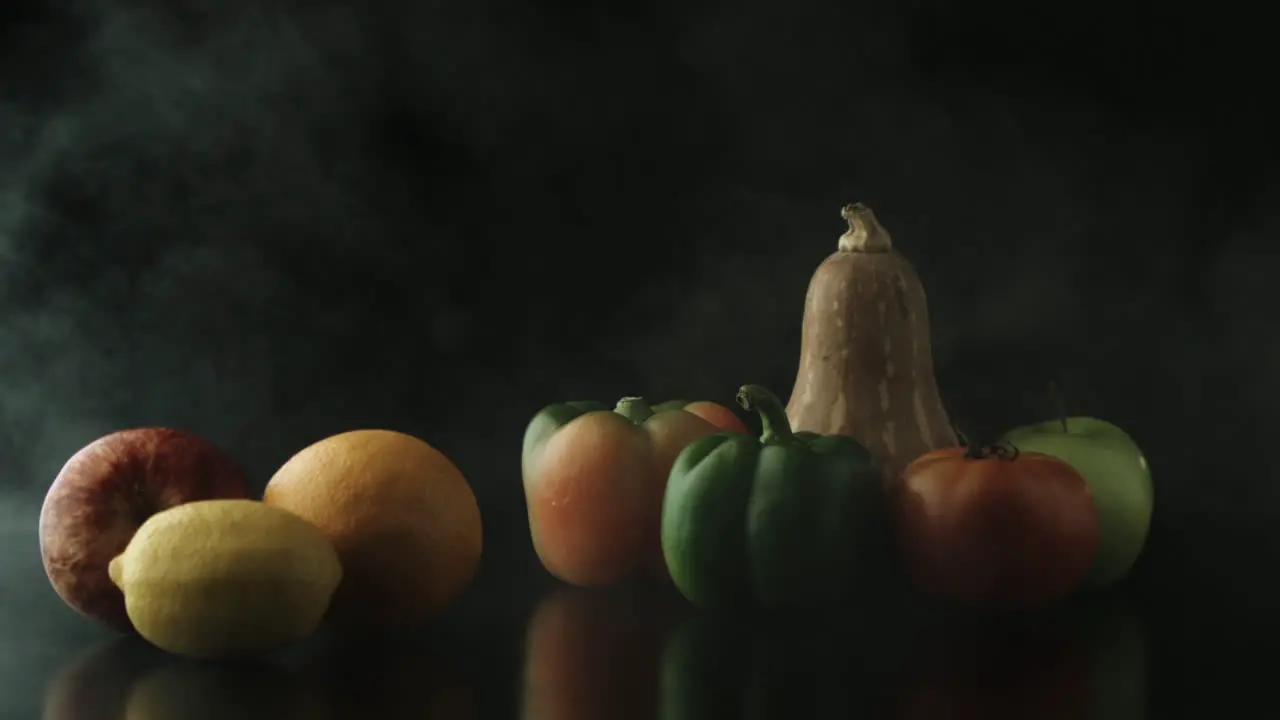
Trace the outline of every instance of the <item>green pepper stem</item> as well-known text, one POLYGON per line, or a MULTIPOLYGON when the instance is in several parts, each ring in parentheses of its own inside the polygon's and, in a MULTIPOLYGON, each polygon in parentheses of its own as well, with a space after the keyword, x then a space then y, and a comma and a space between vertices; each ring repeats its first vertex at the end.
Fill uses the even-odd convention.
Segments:
POLYGON ((761 385, 745 385, 740 388, 735 400, 745 411, 758 413, 761 419, 762 429, 761 442, 766 444, 787 442, 793 439, 794 435, 782 403, 771 391, 761 385))
POLYGON ((633 422, 640 423, 645 421, 653 416, 654 412, 649 403, 643 397, 624 397, 617 402, 614 412, 620 414, 633 422))

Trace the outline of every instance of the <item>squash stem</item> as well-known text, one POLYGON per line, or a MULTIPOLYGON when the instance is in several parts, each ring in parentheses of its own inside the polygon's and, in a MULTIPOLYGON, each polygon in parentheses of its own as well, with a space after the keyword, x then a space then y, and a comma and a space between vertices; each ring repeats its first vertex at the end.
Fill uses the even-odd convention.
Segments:
POLYGON ((843 252, 883 253, 892 250, 891 234, 880 225, 872 209, 860 202, 842 207, 841 214, 848 224, 848 230, 839 238, 838 249, 843 252))
POLYGON ((786 415, 785 409, 779 399, 768 389, 759 385, 743 385, 736 396, 737 402, 745 411, 758 413, 761 419, 762 429, 761 442, 765 444, 790 442, 795 436, 786 415))
POLYGON ((641 423, 647 420, 654 415, 654 411, 647 401, 641 397, 624 397, 617 402, 614 412, 619 414, 636 423, 641 423))

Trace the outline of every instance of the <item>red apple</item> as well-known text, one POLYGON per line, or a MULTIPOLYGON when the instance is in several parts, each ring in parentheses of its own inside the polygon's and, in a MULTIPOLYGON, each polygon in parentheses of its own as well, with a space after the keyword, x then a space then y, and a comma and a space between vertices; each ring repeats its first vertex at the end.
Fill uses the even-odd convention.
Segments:
POLYGON ((141 428, 115 432, 99 439, 77 452, 63 467, 48 492, 41 511, 39 537, 44 568, 56 592, 71 607, 86 616, 128 633, 134 630, 125 610, 124 597, 108 576, 108 563, 125 549, 140 525, 151 515, 180 504, 207 499, 248 498, 250 494, 245 475, 233 459, 211 443, 188 432, 166 428, 141 428))

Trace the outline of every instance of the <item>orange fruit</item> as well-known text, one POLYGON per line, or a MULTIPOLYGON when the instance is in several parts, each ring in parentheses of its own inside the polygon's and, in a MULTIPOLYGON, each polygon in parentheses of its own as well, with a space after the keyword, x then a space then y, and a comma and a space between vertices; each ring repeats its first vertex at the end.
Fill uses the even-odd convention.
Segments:
POLYGON ((328 437, 298 452, 277 471, 265 489, 263 502, 291 511, 315 524, 334 546, 343 565, 343 577, 333 597, 326 619, 340 629, 380 632, 390 632, 416 628, 448 607, 470 584, 478 568, 482 550, 481 516, 473 491, 459 470, 446 456, 418 438, 389 430, 357 430, 328 437))

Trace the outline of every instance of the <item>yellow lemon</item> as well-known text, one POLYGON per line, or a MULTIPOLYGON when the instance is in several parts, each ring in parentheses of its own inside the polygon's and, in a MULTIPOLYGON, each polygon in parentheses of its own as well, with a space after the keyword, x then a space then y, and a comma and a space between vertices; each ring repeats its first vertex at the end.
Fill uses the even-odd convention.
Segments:
POLYGON ((343 569, 333 546, 311 523, 287 511, 252 500, 206 500, 176 506, 152 516, 139 529, 123 553, 111 562, 108 573, 124 594, 129 617, 140 634, 154 645, 176 654, 206 658, 250 655, 280 649, 309 635, 317 628, 341 579, 343 569))

